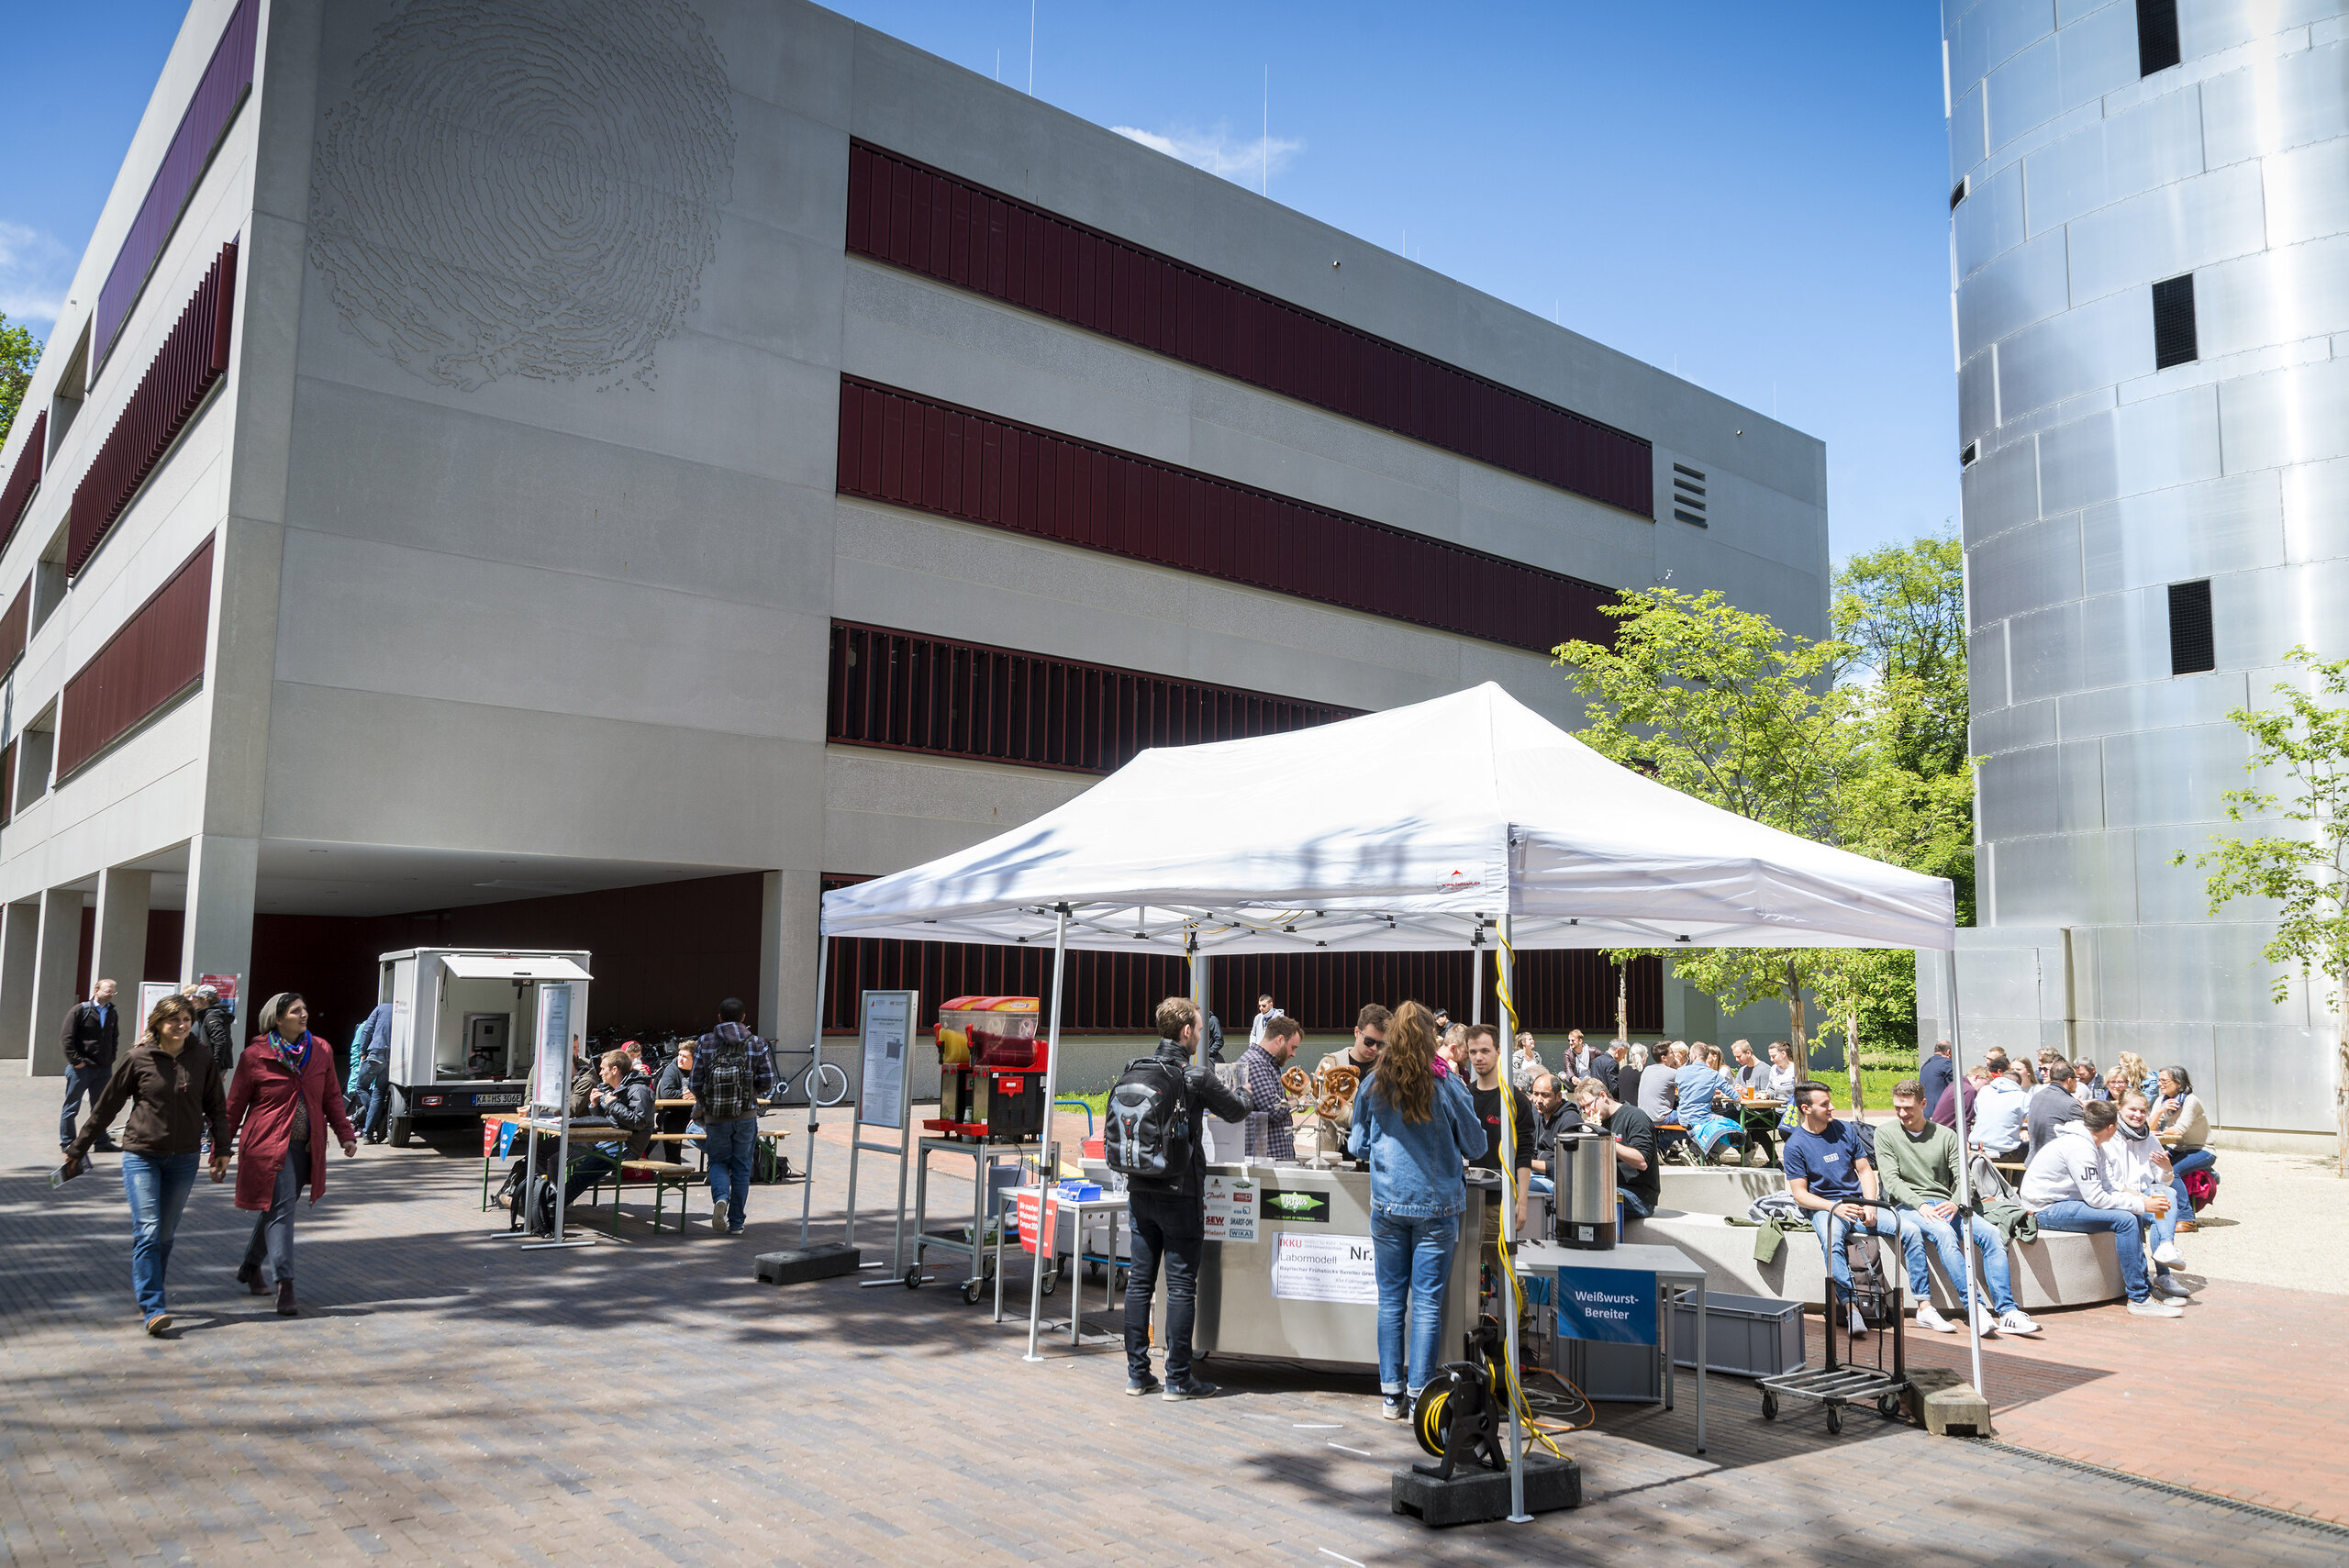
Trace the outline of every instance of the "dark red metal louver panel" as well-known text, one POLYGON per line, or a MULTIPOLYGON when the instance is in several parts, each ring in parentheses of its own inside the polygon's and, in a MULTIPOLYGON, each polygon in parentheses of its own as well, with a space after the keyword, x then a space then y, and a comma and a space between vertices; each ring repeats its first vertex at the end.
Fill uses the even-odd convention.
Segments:
MULTIPOLYGON (((1243 1050, 1257 995, 1267 993, 1307 1030, 1332 1035, 1350 1029, 1362 1004, 1415 999, 1466 1018, 1473 958, 1465 951, 1235 955, 1219 958, 1210 969, 1211 1006, 1227 1027, 1227 1061, 1243 1050)), ((827 1033, 853 1033, 859 1025, 860 991, 918 988, 926 1009, 956 995, 1045 995, 1050 984, 1051 945, 1002 946, 834 937, 827 962, 824 1012, 827 1033)), ((1067 954, 1067 1005, 1062 1026, 1070 1032, 1147 1034, 1159 1000, 1189 992, 1187 964, 1177 956, 1077 951, 1067 954)), ((1549 950, 1520 952, 1515 979, 1521 1027, 1540 1031, 1613 1031, 1617 980, 1613 967, 1595 951, 1549 950)), ((1663 1028, 1662 962, 1645 957, 1631 962, 1626 982, 1630 1029, 1653 1034, 1663 1028)), ((1485 964, 1485 1018, 1500 1018, 1490 960, 1485 964)), ((866 879, 852 876, 825 876, 825 890, 866 879)))
POLYGON ((826 739, 833 742, 1092 773, 1111 773, 1146 749, 1252 737, 1294 730, 1358 715, 1358 710, 835 620, 831 633, 826 739))
POLYGON ((94 315, 93 377, 104 361, 226 131, 250 91, 255 71, 259 0, 240 0, 220 38, 105 282, 94 315))
POLYGON ((1652 448, 1648 440, 889 151, 859 141, 851 143, 847 250, 1014 305, 1637 514, 1653 517, 1652 448))
POLYGON ((60 706, 55 774, 61 780, 152 715, 200 684, 206 665, 214 542, 210 537, 66 684, 60 706))
POLYGON ((47 415, 45 410, 36 416, 30 428, 29 438, 20 451, 4 487, 0 485, 0 549, 11 540, 41 479, 44 466, 47 415))
POLYGON ((0 826, 13 819, 14 785, 18 742, 12 740, 0 750, 0 826))
POLYGON ((228 366, 238 257, 238 245, 232 241, 224 246, 127 404, 75 490, 72 505, 66 564, 70 573, 81 569, 228 366))
POLYGON ((841 493, 1028 534, 1540 652, 1573 638, 1612 643, 1612 626, 1598 607, 1614 596, 1596 584, 1105 447, 846 377, 842 378, 838 488, 841 493))
POLYGON ((28 648, 31 584, 29 577, 13 597, 5 612, 0 612, 0 673, 12 667, 28 648))

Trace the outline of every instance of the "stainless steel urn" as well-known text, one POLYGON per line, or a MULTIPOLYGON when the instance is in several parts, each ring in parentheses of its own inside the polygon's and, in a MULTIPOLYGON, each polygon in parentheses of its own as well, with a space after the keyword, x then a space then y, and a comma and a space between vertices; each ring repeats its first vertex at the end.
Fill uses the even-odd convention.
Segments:
POLYGON ((1618 1241, 1617 1162, 1611 1135, 1586 1130, 1561 1134, 1559 1143, 1556 1240, 1564 1247, 1590 1250, 1611 1250, 1618 1241))

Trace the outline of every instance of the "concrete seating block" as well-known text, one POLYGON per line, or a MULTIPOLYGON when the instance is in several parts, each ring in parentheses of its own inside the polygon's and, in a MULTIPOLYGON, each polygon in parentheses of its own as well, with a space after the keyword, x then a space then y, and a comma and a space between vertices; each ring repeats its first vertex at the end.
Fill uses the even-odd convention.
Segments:
POLYGON ((1753 1201, 1768 1194, 1787 1190, 1783 1174, 1777 1168, 1720 1166, 1703 1169, 1665 1166, 1660 1173, 1662 1207, 1686 1212, 1744 1218, 1753 1201))
POLYGON ((1986 1399, 1953 1370, 1928 1368, 1913 1370, 1904 1400, 1909 1418, 1932 1434, 1983 1438, 1991 1434, 1990 1411, 1986 1399))
MULTIPOLYGON (((1707 1269, 1709 1288, 1815 1304, 1823 1299, 1826 1269, 1815 1238, 1797 1233, 1785 1237, 1776 1257, 1765 1265, 1753 1260, 1754 1229, 1731 1225, 1725 1216, 1661 1209, 1653 1218, 1630 1220, 1623 1240, 1675 1246, 1707 1269)), ((2016 1303, 2028 1312, 2054 1307, 2094 1305, 2121 1298, 2123 1293, 2113 1240, 2109 1234, 2043 1231, 2036 1241, 2008 1248, 2016 1303)), ((1936 1305, 1948 1314, 1956 1311, 1956 1295, 1943 1274, 1937 1255, 1929 1249, 1926 1256, 1936 1305)), ((1894 1249, 1893 1265, 1905 1269, 1894 1249)))

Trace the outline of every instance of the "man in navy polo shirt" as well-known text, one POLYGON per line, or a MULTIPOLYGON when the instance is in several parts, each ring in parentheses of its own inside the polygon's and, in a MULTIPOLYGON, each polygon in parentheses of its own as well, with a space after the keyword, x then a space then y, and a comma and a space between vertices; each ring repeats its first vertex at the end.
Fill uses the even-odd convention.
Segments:
POLYGON ((1801 1123, 1787 1140, 1782 1164, 1791 1195, 1809 1216, 1854 1334, 1865 1332, 1865 1325, 1852 1301, 1852 1280, 1843 1250, 1846 1232, 1856 1226, 1901 1243, 1909 1257, 1911 1277, 1923 1277, 1922 1234, 1899 1225, 1896 1212, 1873 1202, 1878 1195, 1878 1176, 1854 1127, 1833 1117, 1831 1090, 1824 1084, 1807 1080, 1796 1085, 1792 1097, 1801 1123))

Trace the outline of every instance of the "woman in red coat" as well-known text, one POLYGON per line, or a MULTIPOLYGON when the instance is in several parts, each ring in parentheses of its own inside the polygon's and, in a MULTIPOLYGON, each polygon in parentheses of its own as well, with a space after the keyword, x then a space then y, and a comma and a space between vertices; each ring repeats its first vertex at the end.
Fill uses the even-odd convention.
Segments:
POLYGON ((264 1030, 239 1057, 228 1099, 227 1117, 237 1148, 236 1207, 259 1214, 238 1278, 255 1295, 266 1295, 274 1283, 279 1315, 296 1315, 292 1263, 295 1203, 299 1187, 308 1185, 313 1205, 323 1194, 327 1166, 326 1136, 330 1129, 348 1158, 357 1155, 356 1133, 348 1119, 330 1042, 307 1031, 307 1006, 299 994, 283 993, 270 998, 259 1019, 264 1030))

